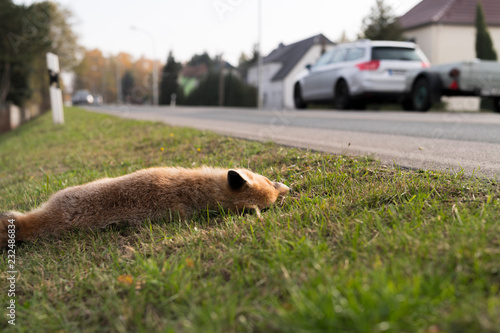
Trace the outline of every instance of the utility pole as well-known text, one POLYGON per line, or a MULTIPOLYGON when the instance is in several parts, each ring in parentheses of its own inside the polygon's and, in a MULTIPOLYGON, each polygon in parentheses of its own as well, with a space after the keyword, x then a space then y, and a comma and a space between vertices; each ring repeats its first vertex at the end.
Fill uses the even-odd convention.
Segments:
POLYGON ((152 51, 154 52, 153 69, 153 105, 159 105, 159 92, 158 73, 158 63, 156 59, 156 51, 152 51))
POLYGON ((262 0, 258 0, 258 101, 257 105, 259 109, 263 109, 263 76, 262 69, 263 65, 262 52, 262 0))
POLYGON ((152 44, 153 58, 153 85, 152 89, 153 95, 153 105, 158 105, 159 103, 159 95, 158 88, 159 90, 158 77, 158 63, 156 59, 156 45, 155 40, 153 34, 148 31, 143 30, 138 28, 134 26, 129 27, 133 30, 144 33, 150 37, 152 44))
POLYGON ((105 76, 106 78, 107 64, 107 58, 104 58, 103 65, 103 67, 101 77, 101 87, 102 103, 105 104, 107 100, 106 92, 106 81, 105 76))
POLYGON ((224 92, 224 66, 223 55, 221 52, 220 59, 220 68, 219 85, 218 89, 219 91, 219 95, 218 93, 219 98, 218 105, 220 106, 224 106, 224 97, 225 99, 224 92))
POLYGON ((117 97, 117 104, 121 104, 123 100, 122 95, 121 75, 121 71, 120 64, 118 57, 116 59, 116 79, 117 97))

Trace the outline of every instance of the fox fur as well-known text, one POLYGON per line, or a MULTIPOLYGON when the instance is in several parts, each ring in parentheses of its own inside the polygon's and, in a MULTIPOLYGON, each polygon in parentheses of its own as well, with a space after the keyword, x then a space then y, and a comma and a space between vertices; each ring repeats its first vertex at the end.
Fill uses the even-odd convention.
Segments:
POLYGON ((189 219, 195 211, 206 209, 215 210, 221 209, 238 212, 245 210, 254 210, 260 217, 260 210, 271 205, 281 196, 285 196, 290 191, 287 186, 245 169, 224 169, 203 167, 198 169, 164 168, 143 169, 117 178, 105 178, 81 185, 70 187, 59 191, 52 195, 49 200, 36 209, 24 214, 17 212, 0 213, 0 247, 7 246, 9 221, 14 220, 16 241, 33 241, 39 238, 58 234, 76 228, 101 228, 111 224, 123 222, 138 224, 150 219, 168 218, 174 214, 183 219, 189 219))

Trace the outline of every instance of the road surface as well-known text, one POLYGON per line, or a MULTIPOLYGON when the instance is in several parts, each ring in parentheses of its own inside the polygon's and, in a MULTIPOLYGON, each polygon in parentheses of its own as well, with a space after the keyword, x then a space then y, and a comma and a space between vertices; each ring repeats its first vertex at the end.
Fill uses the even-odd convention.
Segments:
POLYGON ((120 106, 101 106, 87 108, 95 112, 107 113, 125 118, 160 121, 173 125, 210 130, 227 135, 264 141, 273 141, 280 144, 323 151, 337 154, 358 155, 370 155, 387 164, 396 164, 402 167, 457 172, 463 169, 466 174, 496 179, 500 179, 500 114, 486 113, 432 113, 349 111, 265 111, 253 109, 220 108, 120 106))

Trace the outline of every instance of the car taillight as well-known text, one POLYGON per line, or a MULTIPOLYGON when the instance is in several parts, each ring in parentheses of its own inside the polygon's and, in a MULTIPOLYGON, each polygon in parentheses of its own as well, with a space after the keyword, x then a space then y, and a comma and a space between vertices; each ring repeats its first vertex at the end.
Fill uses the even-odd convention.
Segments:
POLYGON ((453 68, 451 71, 450 69, 449 76, 454 79, 453 80, 449 87, 450 90, 459 90, 458 79, 460 75, 460 70, 453 68))
POLYGON ((426 62, 422 62, 422 68, 429 68, 430 67, 430 63, 426 62))
POLYGON ((373 60, 368 62, 357 64, 356 66, 359 70, 364 71, 373 71, 378 69, 380 65, 380 60, 373 60))
POLYGON ((455 80, 450 84, 449 89, 452 90, 457 90, 459 89, 458 82, 455 80))
POLYGON ((456 78, 460 75, 460 71, 458 69, 454 68, 451 71, 450 69, 449 76, 453 78, 456 78))

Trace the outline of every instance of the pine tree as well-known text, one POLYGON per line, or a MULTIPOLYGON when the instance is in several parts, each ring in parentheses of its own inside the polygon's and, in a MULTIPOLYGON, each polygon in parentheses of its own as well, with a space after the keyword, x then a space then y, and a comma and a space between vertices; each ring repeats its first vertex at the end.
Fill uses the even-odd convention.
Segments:
POLYGON ((182 68, 182 65, 176 61, 171 51, 168 56, 166 65, 163 68, 161 76, 160 90, 159 103, 162 105, 166 105, 170 104, 172 94, 176 94, 176 99, 177 103, 181 102, 183 97, 183 93, 177 81, 179 73, 182 68))
POLYGON ((251 57, 247 56, 246 54, 242 53, 239 59, 239 63, 237 68, 241 76, 244 80, 246 80, 248 73, 249 68, 257 64, 258 60, 259 53, 258 49, 257 44, 255 44, 252 52, 251 57))
MULTIPOLYGON (((476 58, 483 60, 497 60, 497 54, 493 46, 492 40, 486 25, 483 8, 480 2, 477 3, 475 26, 476 24, 476 58)), ((493 100, 489 98, 485 98, 481 98, 480 109, 487 110, 493 109, 493 100)))
POLYGON ((486 25, 483 8, 480 2, 477 3, 476 18, 475 24, 476 26, 476 58, 483 60, 497 60, 497 54, 494 49, 491 37, 486 25))
POLYGON ((187 64, 189 66, 197 66, 203 64, 204 64, 210 69, 213 67, 216 62, 211 58, 207 52, 202 53, 204 54, 195 54, 190 60, 187 64))
MULTIPOLYGON (((256 88, 246 84, 236 76, 229 73, 224 75, 224 106, 241 107, 256 107, 257 92, 256 88)), ((186 98, 185 105, 217 106, 220 103, 218 99, 219 95, 218 87, 220 74, 216 72, 210 72, 205 78, 201 80, 199 84, 186 98)))
POLYGON ((391 6, 386 4, 384 0, 376 0, 376 4, 372 8, 371 12, 363 21, 363 29, 362 34, 358 37, 374 40, 404 40, 403 31, 395 15, 391 6))

